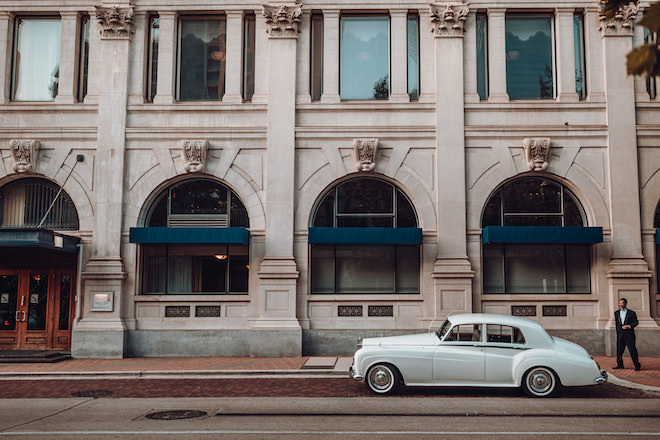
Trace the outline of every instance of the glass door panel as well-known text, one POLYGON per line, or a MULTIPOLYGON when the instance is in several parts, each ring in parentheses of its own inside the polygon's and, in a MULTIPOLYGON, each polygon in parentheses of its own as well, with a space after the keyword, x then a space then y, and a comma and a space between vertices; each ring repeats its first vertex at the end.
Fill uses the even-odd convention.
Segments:
POLYGON ((48 273, 30 273, 27 314, 27 330, 46 330, 48 302, 48 273))
POLYGON ((18 307, 18 274, 0 274, 0 331, 16 331, 17 318, 16 314, 18 307))

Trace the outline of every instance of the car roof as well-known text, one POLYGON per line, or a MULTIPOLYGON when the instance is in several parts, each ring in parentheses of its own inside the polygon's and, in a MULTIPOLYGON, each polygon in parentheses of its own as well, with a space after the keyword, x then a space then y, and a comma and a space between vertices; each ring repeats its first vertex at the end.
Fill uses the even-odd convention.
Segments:
POLYGON ((507 315, 473 313, 475 314, 461 314, 451 315, 446 318, 454 325, 469 324, 474 324, 478 323, 483 324, 507 325, 517 327, 523 330, 528 345, 545 346, 552 343, 552 339, 541 325, 537 322, 524 318, 507 315))

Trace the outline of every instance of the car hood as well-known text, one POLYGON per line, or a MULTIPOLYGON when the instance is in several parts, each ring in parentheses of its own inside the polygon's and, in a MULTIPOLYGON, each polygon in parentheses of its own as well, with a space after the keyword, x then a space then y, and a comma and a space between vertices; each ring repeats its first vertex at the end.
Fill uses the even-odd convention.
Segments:
POLYGON ((419 346, 435 344, 438 340, 436 333, 422 333, 420 334, 416 334, 374 338, 365 338, 362 343, 362 346, 419 346))
POLYGON ((580 356, 584 356, 589 357, 588 352, 584 348, 579 345, 569 341, 556 337, 552 337, 553 341, 554 341, 556 350, 564 352, 568 354, 580 356))

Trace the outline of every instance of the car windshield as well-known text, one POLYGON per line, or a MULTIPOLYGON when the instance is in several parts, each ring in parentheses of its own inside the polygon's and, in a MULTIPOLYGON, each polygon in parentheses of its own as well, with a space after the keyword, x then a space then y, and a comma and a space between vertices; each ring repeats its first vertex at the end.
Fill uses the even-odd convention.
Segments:
POLYGON ((451 328, 451 324, 449 320, 446 320, 440 328, 436 333, 439 339, 442 340, 445 335, 449 330, 451 328))

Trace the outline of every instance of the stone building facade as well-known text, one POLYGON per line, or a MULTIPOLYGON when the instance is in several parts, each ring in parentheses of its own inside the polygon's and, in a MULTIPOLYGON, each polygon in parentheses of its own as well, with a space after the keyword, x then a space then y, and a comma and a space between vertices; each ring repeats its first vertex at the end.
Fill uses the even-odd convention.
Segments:
POLYGON ((631 4, 610 21, 601 15, 598 1, 535 2, 488 0, 469 2, 286 2, 276 3, 119 0, 113 2, 0 0, 0 325, 0 349, 70 349, 75 357, 248 355, 289 356, 351 353, 358 336, 420 332, 439 326, 448 314, 466 312, 515 314, 539 321, 552 333, 581 343, 595 354, 613 354, 614 314, 621 296, 640 317, 638 346, 642 355, 660 355, 658 267, 660 209, 660 104, 654 81, 625 75, 625 54, 648 37, 635 21, 649 4, 631 4))

